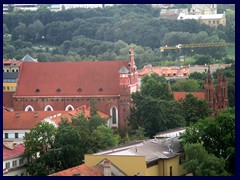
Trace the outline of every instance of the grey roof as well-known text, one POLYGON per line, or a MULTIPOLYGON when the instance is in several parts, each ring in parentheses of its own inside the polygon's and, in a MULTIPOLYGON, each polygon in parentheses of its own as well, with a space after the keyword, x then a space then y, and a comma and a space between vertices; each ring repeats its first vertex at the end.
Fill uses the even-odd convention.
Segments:
POLYGON ((147 163, 160 159, 168 159, 176 156, 180 154, 183 150, 180 145, 180 141, 177 136, 173 138, 157 139, 155 139, 144 141, 140 143, 121 148, 116 148, 98 153, 94 154, 97 155, 114 155, 121 156, 119 155, 136 156, 144 156, 146 157, 146 161, 147 163), (172 151, 169 151, 169 144, 172 148, 172 151))
POLYGON ((35 62, 37 61, 30 56, 31 55, 26 54, 22 59, 22 61, 27 62, 35 62))
POLYGON ((123 65, 119 71, 119 73, 129 73, 129 70, 124 66, 123 65))
POLYGON ((19 72, 3 72, 3 79, 17 79, 19 74, 19 72))

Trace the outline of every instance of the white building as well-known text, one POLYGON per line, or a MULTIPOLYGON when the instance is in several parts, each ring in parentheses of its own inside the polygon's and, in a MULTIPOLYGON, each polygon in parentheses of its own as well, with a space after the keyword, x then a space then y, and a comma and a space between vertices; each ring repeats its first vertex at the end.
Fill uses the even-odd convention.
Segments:
POLYGON ((20 144, 13 144, 13 142, 3 142, 3 176, 27 176, 28 174, 26 170, 26 167, 27 159, 22 157, 23 154, 25 149, 24 145, 20 144))
POLYGON ((38 5, 36 4, 14 4, 14 10, 16 11, 20 10, 25 11, 37 11, 38 9, 38 5))
POLYGON ((192 8, 190 10, 190 14, 199 15, 206 15, 217 14, 217 4, 192 4, 192 8))
POLYGON ((103 4, 62 4, 63 9, 68 10, 68 9, 81 8, 102 8, 103 6, 103 4))

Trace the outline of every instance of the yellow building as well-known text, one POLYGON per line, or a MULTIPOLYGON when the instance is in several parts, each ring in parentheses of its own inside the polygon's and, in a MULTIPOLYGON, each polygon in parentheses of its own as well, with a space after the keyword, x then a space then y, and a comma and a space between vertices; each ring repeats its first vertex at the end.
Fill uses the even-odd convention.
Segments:
POLYGON ((98 165, 105 159, 109 160, 113 165, 119 169, 128 176, 180 176, 185 174, 185 171, 182 166, 182 163, 185 159, 185 154, 180 146, 179 139, 176 137, 172 138, 154 139, 140 142, 133 145, 121 147, 105 151, 90 155, 85 155, 85 164, 88 166, 94 166, 98 165))
POLYGON ((17 80, 19 73, 17 72, 3 72, 3 92, 15 92, 16 90, 17 84, 17 80))
POLYGON ((225 28, 226 24, 226 20, 225 13, 221 14, 209 14, 205 15, 207 14, 201 15, 194 15, 182 13, 180 13, 177 19, 179 20, 183 20, 192 19, 198 21, 200 23, 208 25, 212 27, 216 27, 220 25, 224 26, 225 28))

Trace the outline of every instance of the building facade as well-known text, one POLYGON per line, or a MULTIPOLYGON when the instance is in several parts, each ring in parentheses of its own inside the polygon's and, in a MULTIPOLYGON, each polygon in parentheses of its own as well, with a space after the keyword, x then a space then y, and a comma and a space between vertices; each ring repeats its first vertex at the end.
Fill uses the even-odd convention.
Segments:
POLYGON ((117 167, 125 174, 128 176, 180 176, 185 174, 185 170, 183 169, 182 164, 186 158, 182 148, 180 146, 178 137, 173 138, 153 139, 140 142, 126 146, 115 148, 110 150, 104 151, 90 155, 85 155, 84 161, 87 166, 96 166, 102 161, 106 159, 108 160, 117 167))
POLYGON ((69 62, 33 63, 23 62, 20 67, 20 74, 16 93, 13 98, 14 111, 38 111, 73 110, 77 107, 84 105, 90 106, 90 101, 94 101, 98 110, 106 114, 110 114, 112 121, 112 127, 119 127, 126 126, 127 122, 127 117, 130 111, 131 93, 138 91, 138 76, 134 59, 134 54, 132 46, 129 50, 129 61, 110 61, 88 62, 69 62))
POLYGON ((205 85, 205 97, 208 103, 209 109, 210 107, 213 111, 215 116, 220 110, 227 108, 228 106, 228 82, 226 77, 224 76, 223 71, 224 70, 218 70, 217 73, 216 85, 214 89, 214 82, 211 73, 210 68, 209 66, 205 85))
POLYGON ((4 142, 3 145, 3 176, 27 176, 28 174, 26 170, 26 167, 27 159, 22 157, 25 149, 24 145, 20 144, 14 144, 11 142, 4 142))

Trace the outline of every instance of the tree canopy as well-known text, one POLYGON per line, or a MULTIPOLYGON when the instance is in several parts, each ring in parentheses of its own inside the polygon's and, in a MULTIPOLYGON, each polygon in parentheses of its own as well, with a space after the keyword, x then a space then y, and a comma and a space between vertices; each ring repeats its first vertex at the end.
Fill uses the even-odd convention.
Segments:
POLYGON ((234 163, 235 165, 235 109, 231 108, 224 110, 218 114, 216 118, 207 118, 201 119, 194 124, 190 125, 182 136, 182 144, 186 144, 188 143, 192 144, 197 143, 201 143, 206 150, 209 154, 213 154, 217 157, 227 160, 226 165, 226 169, 228 173, 234 174, 235 169, 234 163))
MULTIPOLYGON (((52 12, 46 9, 40 9, 34 12, 26 11, 18 11, 3 15, 3 21, 4 35, 11 34, 10 41, 4 38, 4 58, 13 58, 22 57, 27 53, 41 61, 68 61, 91 60, 104 60, 127 59, 127 52, 124 47, 119 46, 119 42, 127 45, 133 45, 139 50, 136 57, 137 66, 140 68, 149 63, 156 65, 170 58, 173 63, 177 55, 174 51, 165 53, 163 57, 158 47, 167 45, 172 46, 184 43, 226 42, 235 42, 234 34, 235 27, 234 14, 234 10, 227 11, 227 24, 226 28, 214 28, 198 22, 194 20, 183 20, 185 21, 173 20, 159 19, 159 15, 160 9, 154 8, 149 5, 137 4, 139 5, 119 5, 111 7, 92 9, 71 9, 58 12, 52 12), (30 42, 34 45, 31 47, 15 47, 14 42, 20 39, 23 43, 30 42), (12 50, 12 45, 16 50, 12 50)), ((226 48, 222 47, 210 47, 206 48, 199 48, 194 50, 195 54, 209 55, 216 59, 221 59, 226 56, 226 48)), ((180 52, 187 56, 192 56, 192 49, 185 49, 180 52)))

